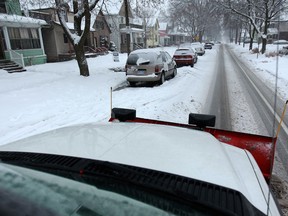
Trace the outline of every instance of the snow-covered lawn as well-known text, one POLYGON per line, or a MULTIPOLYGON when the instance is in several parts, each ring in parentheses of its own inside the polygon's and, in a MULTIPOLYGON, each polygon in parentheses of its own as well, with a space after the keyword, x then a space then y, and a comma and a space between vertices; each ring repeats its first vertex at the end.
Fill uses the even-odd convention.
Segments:
MULTIPOLYGON (((88 122, 107 122, 110 116, 110 98, 111 86, 113 90, 126 83, 125 72, 114 72, 111 68, 124 68, 128 54, 119 54, 120 62, 114 62, 112 54, 107 55, 94 58, 88 58, 90 73, 90 77, 83 77, 79 75, 77 64, 75 60, 58 63, 50 63, 27 67, 27 72, 10 74, 2 70, 0 74, 0 94, 1 108, 0 117, 1 121, 0 128, 0 145, 25 137, 45 131, 67 125, 88 122)), ((137 116, 187 123, 188 119, 188 114, 193 111, 198 113, 203 105, 202 98, 205 98, 205 94, 208 90, 203 86, 203 82, 207 82, 212 76, 211 67, 206 65, 215 63, 216 49, 206 55, 196 64, 194 68, 188 67, 179 68, 176 78, 168 80, 161 86, 133 88, 129 87, 118 91, 113 91, 113 107, 123 107, 137 109, 137 116)), ((164 48, 172 55, 177 47, 164 48)))

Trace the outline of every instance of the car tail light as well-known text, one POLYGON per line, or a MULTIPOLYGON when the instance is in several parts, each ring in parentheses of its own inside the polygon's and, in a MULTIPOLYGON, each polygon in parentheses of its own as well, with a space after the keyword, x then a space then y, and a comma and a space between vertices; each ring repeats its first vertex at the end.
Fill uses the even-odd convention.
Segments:
POLYGON ((155 67, 155 72, 160 72, 160 67, 161 66, 157 65, 155 67))

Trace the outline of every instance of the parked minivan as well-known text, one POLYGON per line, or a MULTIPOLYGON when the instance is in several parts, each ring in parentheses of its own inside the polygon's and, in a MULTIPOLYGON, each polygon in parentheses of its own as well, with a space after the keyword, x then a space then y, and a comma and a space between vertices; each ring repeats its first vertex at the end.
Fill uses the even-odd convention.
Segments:
POLYGON ((126 78, 132 87, 138 82, 152 82, 156 83, 163 84, 165 80, 169 77, 175 77, 177 73, 177 67, 175 62, 169 54, 165 51, 160 51, 152 49, 137 49, 139 50, 132 51, 129 55, 126 64, 126 78))

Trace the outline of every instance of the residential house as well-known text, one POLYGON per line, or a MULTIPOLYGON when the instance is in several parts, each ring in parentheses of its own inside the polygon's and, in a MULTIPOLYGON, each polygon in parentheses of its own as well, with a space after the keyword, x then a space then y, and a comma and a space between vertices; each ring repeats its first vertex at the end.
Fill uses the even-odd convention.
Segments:
POLYGON ((0 3, 0 59, 7 59, 11 60, 15 62, 23 67, 28 65, 41 64, 46 62, 46 55, 44 51, 44 47, 42 37, 41 28, 47 24, 45 21, 22 16, 19 0, 2 0, 0 3))
POLYGON ((158 47, 160 43, 159 26, 160 28, 159 23, 157 18, 148 18, 143 20, 145 20, 146 31, 146 35, 147 41, 146 40, 147 47, 151 48, 154 47, 158 47))
POLYGON ((268 44, 270 41, 270 43, 274 41, 279 39, 280 40, 287 40, 288 42, 288 15, 284 13, 280 17, 276 17, 274 21, 274 22, 271 23, 268 29, 267 40, 268 38, 268 44))
MULTIPOLYGON (((44 45, 47 56, 47 61, 50 62, 67 60, 71 59, 74 54, 74 50, 73 46, 69 40, 62 27, 59 20, 57 13, 56 8, 52 7, 46 8, 36 9, 29 11, 30 16, 45 20, 49 23, 49 28, 42 29, 44 45)), ((96 53, 98 47, 104 46, 108 46, 110 39, 110 35, 111 31, 101 11, 94 11, 91 17, 91 23, 90 32, 87 38, 85 43, 85 47, 87 52, 92 52, 96 53)), ((74 27, 74 14, 68 8, 65 15, 66 17, 66 24, 73 33, 74 27)))
POLYGON ((92 27, 96 31, 91 31, 89 38, 88 45, 94 49, 95 49, 98 47, 104 47, 109 48, 111 30, 101 9, 100 11, 96 12, 96 19, 91 17, 91 21, 94 20, 96 20, 95 21, 92 27))
POLYGON ((288 42, 288 21, 282 21, 284 22, 280 22, 279 27, 279 39, 287 40, 288 42))
POLYGON ((170 37, 168 35, 168 23, 164 22, 159 22, 159 44, 162 46, 168 46, 170 43, 170 37))
POLYGON ((191 42, 191 36, 189 36, 186 32, 182 31, 179 27, 173 25, 169 26, 168 24, 167 32, 169 33, 167 33, 170 39, 170 41, 169 39, 170 45, 179 45, 183 43, 191 42))
POLYGON ((126 15, 125 4, 123 0, 110 0, 112 1, 107 1, 104 9, 102 8, 103 12, 105 15, 107 21, 112 32, 110 36, 112 41, 116 44, 117 49, 121 52, 127 52, 128 45, 132 51, 133 50, 143 46, 144 41, 143 40, 143 26, 139 20, 132 12, 131 6, 128 1, 128 9, 129 27, 126 26, 126 15), (127 38, 131 37, 130 38, 130 44, 127 43, 127 38))

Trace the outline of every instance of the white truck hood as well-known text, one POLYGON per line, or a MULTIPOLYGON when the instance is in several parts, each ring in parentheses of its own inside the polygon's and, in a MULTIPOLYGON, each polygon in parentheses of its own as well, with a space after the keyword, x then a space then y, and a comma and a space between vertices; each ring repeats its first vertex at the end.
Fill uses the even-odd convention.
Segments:
POLYGON ((8 144, 0 146, 0 151, 8 151, 31 152, 55 154, 73 156, 114 162, 152 169, 189 177, 223 186, 239 191, 257 208, 266 213, 267 209, 267 205, 264 196, 268 196, 268 187, 256 163, 251 155, 245 151, 241 149, 221 143, 211 135, 205 132, 190 129, 168 126, 134 123, 106 123, 104 124, 88 124, 72 126, 58 129, 8 144), (254 165, 252 167, 250 159, 254 165), (262 191, 259 185, 259 181, 261 185, 262 191))

